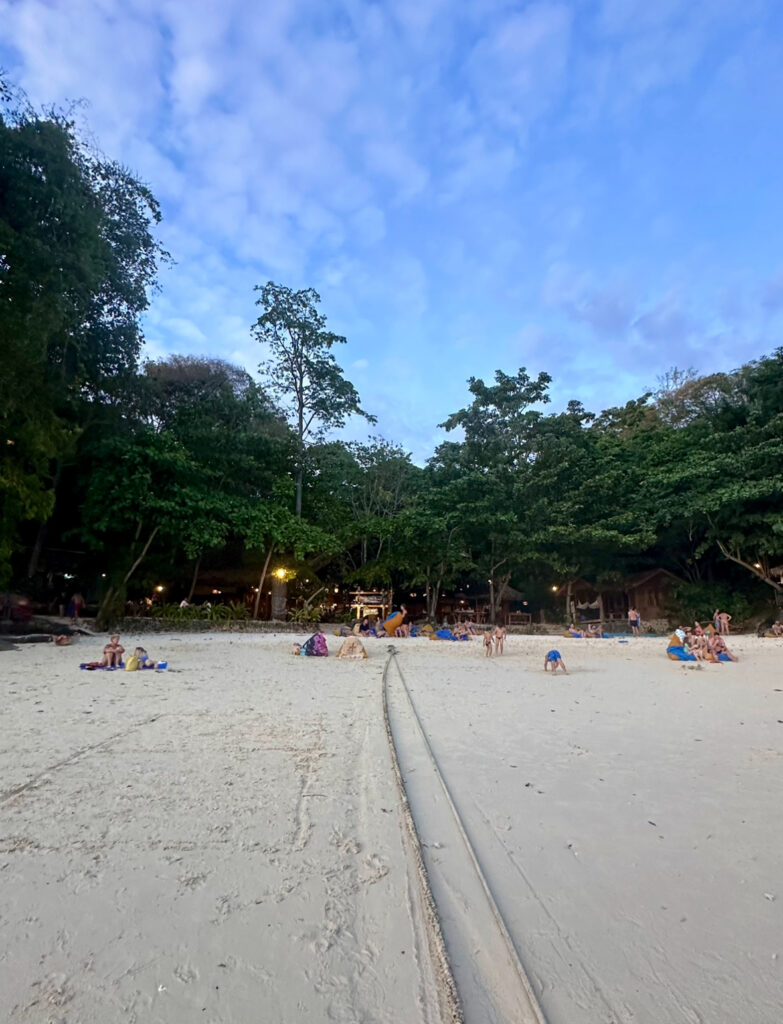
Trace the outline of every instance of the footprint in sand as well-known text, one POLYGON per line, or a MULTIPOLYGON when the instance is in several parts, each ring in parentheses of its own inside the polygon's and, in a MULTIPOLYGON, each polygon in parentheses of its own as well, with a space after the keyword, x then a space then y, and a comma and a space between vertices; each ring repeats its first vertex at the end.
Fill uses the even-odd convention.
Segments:
POLYGON ((389 867, 379 855, 373 853, 366 856, 359 868, 358 875, 359 881, 365 884, 374 884, 389 873, 389 867))
POLYGON ((198 971, 190 965, 184 964, 186 965, 178 965, 175 967, 173 972, 175 977, 184 984, 188 984, 197 981, 199 977, 198 971))

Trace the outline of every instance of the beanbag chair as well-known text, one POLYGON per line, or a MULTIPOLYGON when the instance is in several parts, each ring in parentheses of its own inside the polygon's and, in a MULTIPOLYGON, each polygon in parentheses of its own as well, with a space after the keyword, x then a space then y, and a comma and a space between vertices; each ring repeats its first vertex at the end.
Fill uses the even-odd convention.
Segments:
POLYGON ((394 636, 395 630, 402 624, 404 617, 403 612, 397 612, 389 616, 383 623, 383 628, 388 636, 394 636))
POLYGON ((695 655, 685 650, 684 646, 681 645, 677 646, 668 646, 666 652, 670 660, 681 661, 696 661, 697 659, 695 655))
POLYGON ((368 655, 360 639, 355 636, 350 636, 345 639, 337 654, 337 659, 352 660, 368 659, 368 655))

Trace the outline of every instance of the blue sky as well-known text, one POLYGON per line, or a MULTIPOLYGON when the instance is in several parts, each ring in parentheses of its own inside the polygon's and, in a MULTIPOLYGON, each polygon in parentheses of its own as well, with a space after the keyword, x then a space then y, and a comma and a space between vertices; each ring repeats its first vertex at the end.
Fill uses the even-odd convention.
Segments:
MULTIPOLYGON (((0 0, 0 64, 35 103, 87 99, 80 117, 106 153, 124 162, 150 184, 163 206, 162 240, 178 262, 165 271, 145 323, 149 356, 180 352, 221 356, 254 370, 264 355, 248 331, 256 315, 252 285, 270 280, 320 291, 330 328, 349 338, 336 355, 384 434, 425 459, 441 436, 435 425, 467 402, 466 378, 520 367, 552 373, 554 408, 575 396, 595 411, 638 395, 669 368, 728 369, 783 344, 783 5, 777 0, 575 0, 569 2, 289 0, 122 0, 0 0)), ((345 436, 365 436, 362 421, 352 424, 345 436)))

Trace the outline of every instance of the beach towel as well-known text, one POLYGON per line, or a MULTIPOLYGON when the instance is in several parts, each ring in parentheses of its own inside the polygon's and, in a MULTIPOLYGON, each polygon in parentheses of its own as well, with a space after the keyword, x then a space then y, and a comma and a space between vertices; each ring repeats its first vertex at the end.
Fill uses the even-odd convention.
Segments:
POLYGON ((352 660, 368 659, 368 655, 360 639, 354 636, 350 636, 345 639, 337 654, 337 659, 352 660))
POLYGON ((126 668, 125 667, 125 663, 121 663, 117 666, 108 666, 104 665, 100 662, 91 662, 89 663, 81 663, 79 667, 83 670, 92 670, 114 671, 126 668))

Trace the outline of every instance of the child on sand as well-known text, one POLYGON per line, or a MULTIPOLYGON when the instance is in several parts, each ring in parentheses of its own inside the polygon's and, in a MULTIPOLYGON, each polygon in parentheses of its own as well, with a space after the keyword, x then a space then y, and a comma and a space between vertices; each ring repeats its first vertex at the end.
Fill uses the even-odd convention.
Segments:
POLYGON ((486 657, 491 657, 493 652, 493 634, 489 631, 485 631, 483 639, 485 649, 485 653, 486 657))
POLYGON ((545 658, 544 671, 547 672, 547 667, 551 665, 552 673, 556 672, 558 667, 562 669, 563 673, 567 674, 566 667, 559 651, 552 649, 546 654, 545 658))
POLYGON ((120 639, 119 635, 112 635, 108 644, 104 646, 102 664, 107 667, 119 667, 122 663, 122 656, 124 652, 124 648, 120 643, 120 639))
POLYGON ((495 652, 500 655, 503 655, 504 645, 504 641, 506 637, 506 631, 504 627, 498 624, 495 629, 494 634, 495 652))

